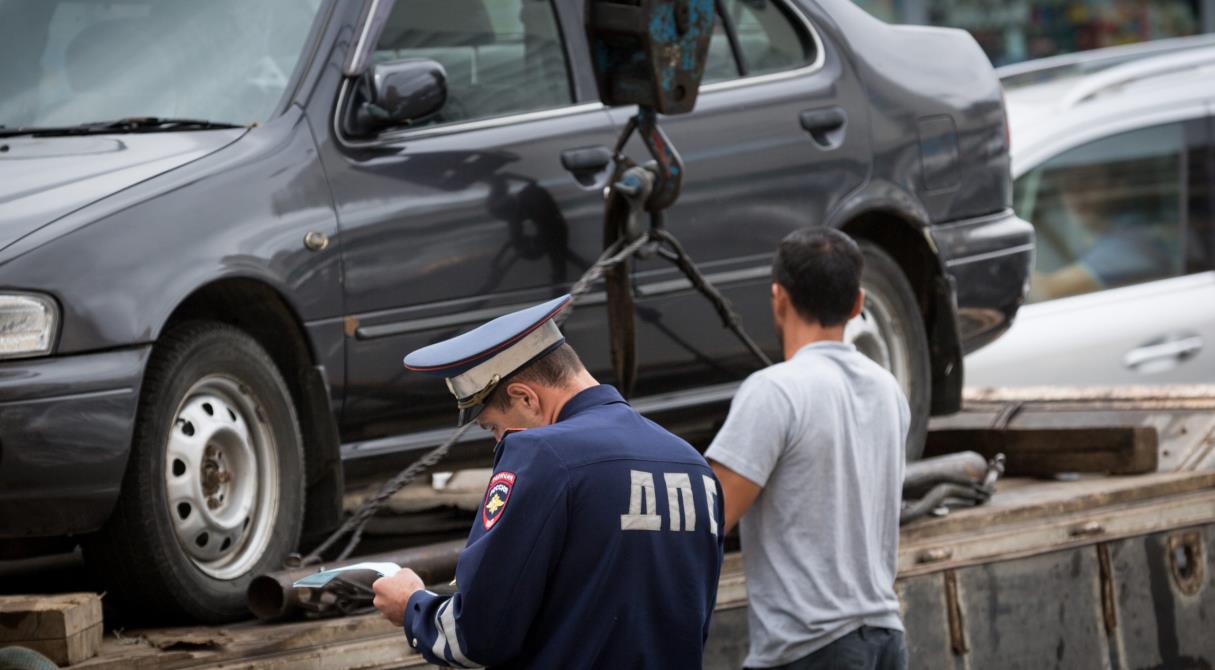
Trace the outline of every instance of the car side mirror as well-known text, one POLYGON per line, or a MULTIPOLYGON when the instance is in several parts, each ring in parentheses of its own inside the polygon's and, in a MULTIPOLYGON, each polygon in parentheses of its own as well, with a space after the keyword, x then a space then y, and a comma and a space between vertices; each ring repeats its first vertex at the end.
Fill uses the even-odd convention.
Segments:
POLYGON ((443 108, 447 100, 446 72, 442 65, 429 59, 411 59, 373 64, 356 84, 356 98, 345 130, 356 136, 366 136, 390 127, 406 127, 427 121, 443 108))

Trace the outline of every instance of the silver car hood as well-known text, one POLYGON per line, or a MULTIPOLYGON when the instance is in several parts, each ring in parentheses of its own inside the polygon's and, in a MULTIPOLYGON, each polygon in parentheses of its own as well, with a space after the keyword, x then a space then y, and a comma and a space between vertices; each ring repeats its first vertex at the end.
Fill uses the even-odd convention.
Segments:
POLYGON ((242 129, 57 137, 14 137, 0 140, 0 250, 53 221, 122 190, 212 153, 238 139, 247 130, 242 129))

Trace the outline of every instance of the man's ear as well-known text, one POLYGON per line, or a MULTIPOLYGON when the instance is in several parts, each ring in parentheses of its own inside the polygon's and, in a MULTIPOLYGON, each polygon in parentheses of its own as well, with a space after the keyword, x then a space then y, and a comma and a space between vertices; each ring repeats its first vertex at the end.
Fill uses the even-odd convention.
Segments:
POLYGON ((786 290, 777 282, 771 283, 771 291, 772 305, 775 313, 783 313, 788 306, 789 296, 786 290))
POLYGON ((863 289, 857 291, 857 296, 849 317, 850 320, 858 316, 863 311, 865 300, 865 293, 863 289))
POLYGON ((518 401, 524 408, 535 411, 539 406, 539 396, 531 387, 523 383, 516 382, 508 384, 506 388, 507 396, 518 401))

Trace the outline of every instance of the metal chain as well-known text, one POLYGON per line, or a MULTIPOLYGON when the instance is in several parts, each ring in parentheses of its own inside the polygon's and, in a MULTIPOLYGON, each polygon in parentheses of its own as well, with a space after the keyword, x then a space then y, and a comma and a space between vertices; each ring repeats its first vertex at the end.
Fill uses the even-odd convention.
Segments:
MULTIPOLYGON (((293 562, 300 567, 318 564, 323 560, 323 554, 334 546, 340 538, 348 534, 350 538, 335 560, 345 560, 353 551, 360 541, 367 522, 400 490, 443 459, 454 445, 475 423, 470 422, 459 428, 442 444, 428 452, 381 486, 377 493, 364 501, 356 511, 341 524, 330 536, 307 555, 293 562)), ((609 269, 632 256, 650 241, 648 237, 643 237, 628 243, 624 240, 619 240, 607 249, 569 291, 574 300, 586 293, 609 269)), ((572 304, 557 317, 560 324, 571 313, 574 305, 572 304)))
POLYGON ((630 242, 622 238, 613 243, 570 289, 569 293, 574 303, 555 318, 559 326, 567 319, 578 299, 583 295, 613 267, 631 257, 652 241, 648 235, 644 235, 630 242))
POLYGON ((650 230, 650 237, 668 246, 672 254, 661 254, 676 265, 685 275, 696 289, 713 304, 725 327, 732 331, 761 363, 765 367, 772 365, 772 361, 753 340, 742 326, 741 317, 735 312, 727 299, 703 275, 674 236, 664 229, 659 228, 650 230))
POLYGON ((410 483, 425 471, 442 460, 454 444, 470 429, 474 422, 469 422, 459 428, 442 444, 415 461, 391 479, 384 483, 376 494, 364 501, 356 511, 321 544, 298 562, 301 567, 321 562, 323 553, 334 545, 345 534, 350 533, 350 539, 335 560, 341 561, 347 558, 360 541, 367 522, 402 488, 410 483))
MULTIPOLYGON (((726 299, 700 272, 673 235, 660 228, 651 228, 647 233, 631 241, 621 238, 607 248, 571 288, 569 292, 574 301, 555 318, 559 326, 572 312, 578 301, 608 270, 632 257, 649 244, 665 245, 669 249, 660 249, 660 255, 674 263, 687 277, 693 286, 712 303, 724 323, 747 347, 765 367, 772 362, 743 329, 740 318, 726 299)), ((452 447, 475 423, 470 422, 459 428, 442 444, 427 453, 381 486, 375 495, 365 500, 355 512, 322 543, 298 561, 297 566, 315 565, 323 560, 322 554, 333 546, 343 535, 350 534, 350 539, 335 560, 345 560, 353 551, 360 541, 367 522, 401 489, 444 458, 452 447)))

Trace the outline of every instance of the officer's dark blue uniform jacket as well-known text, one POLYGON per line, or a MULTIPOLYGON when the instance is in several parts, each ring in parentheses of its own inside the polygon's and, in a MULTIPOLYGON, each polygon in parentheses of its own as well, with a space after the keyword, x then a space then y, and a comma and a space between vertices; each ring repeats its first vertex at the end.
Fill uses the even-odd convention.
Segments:
POLYGON ((701 668, 703 646, 715 601, 722 556, 722 499, 718 482, 702 457, 690 445, 638 414, 611 386, 601 385, 584 390, 567 403, 555 424, 509 434, 496 448, 494 474, 456 571, 457 593, 450 598, 419 590, 408 600, 404 629, 411 644, 430 662, 455 667, 657 669, 701 668))

